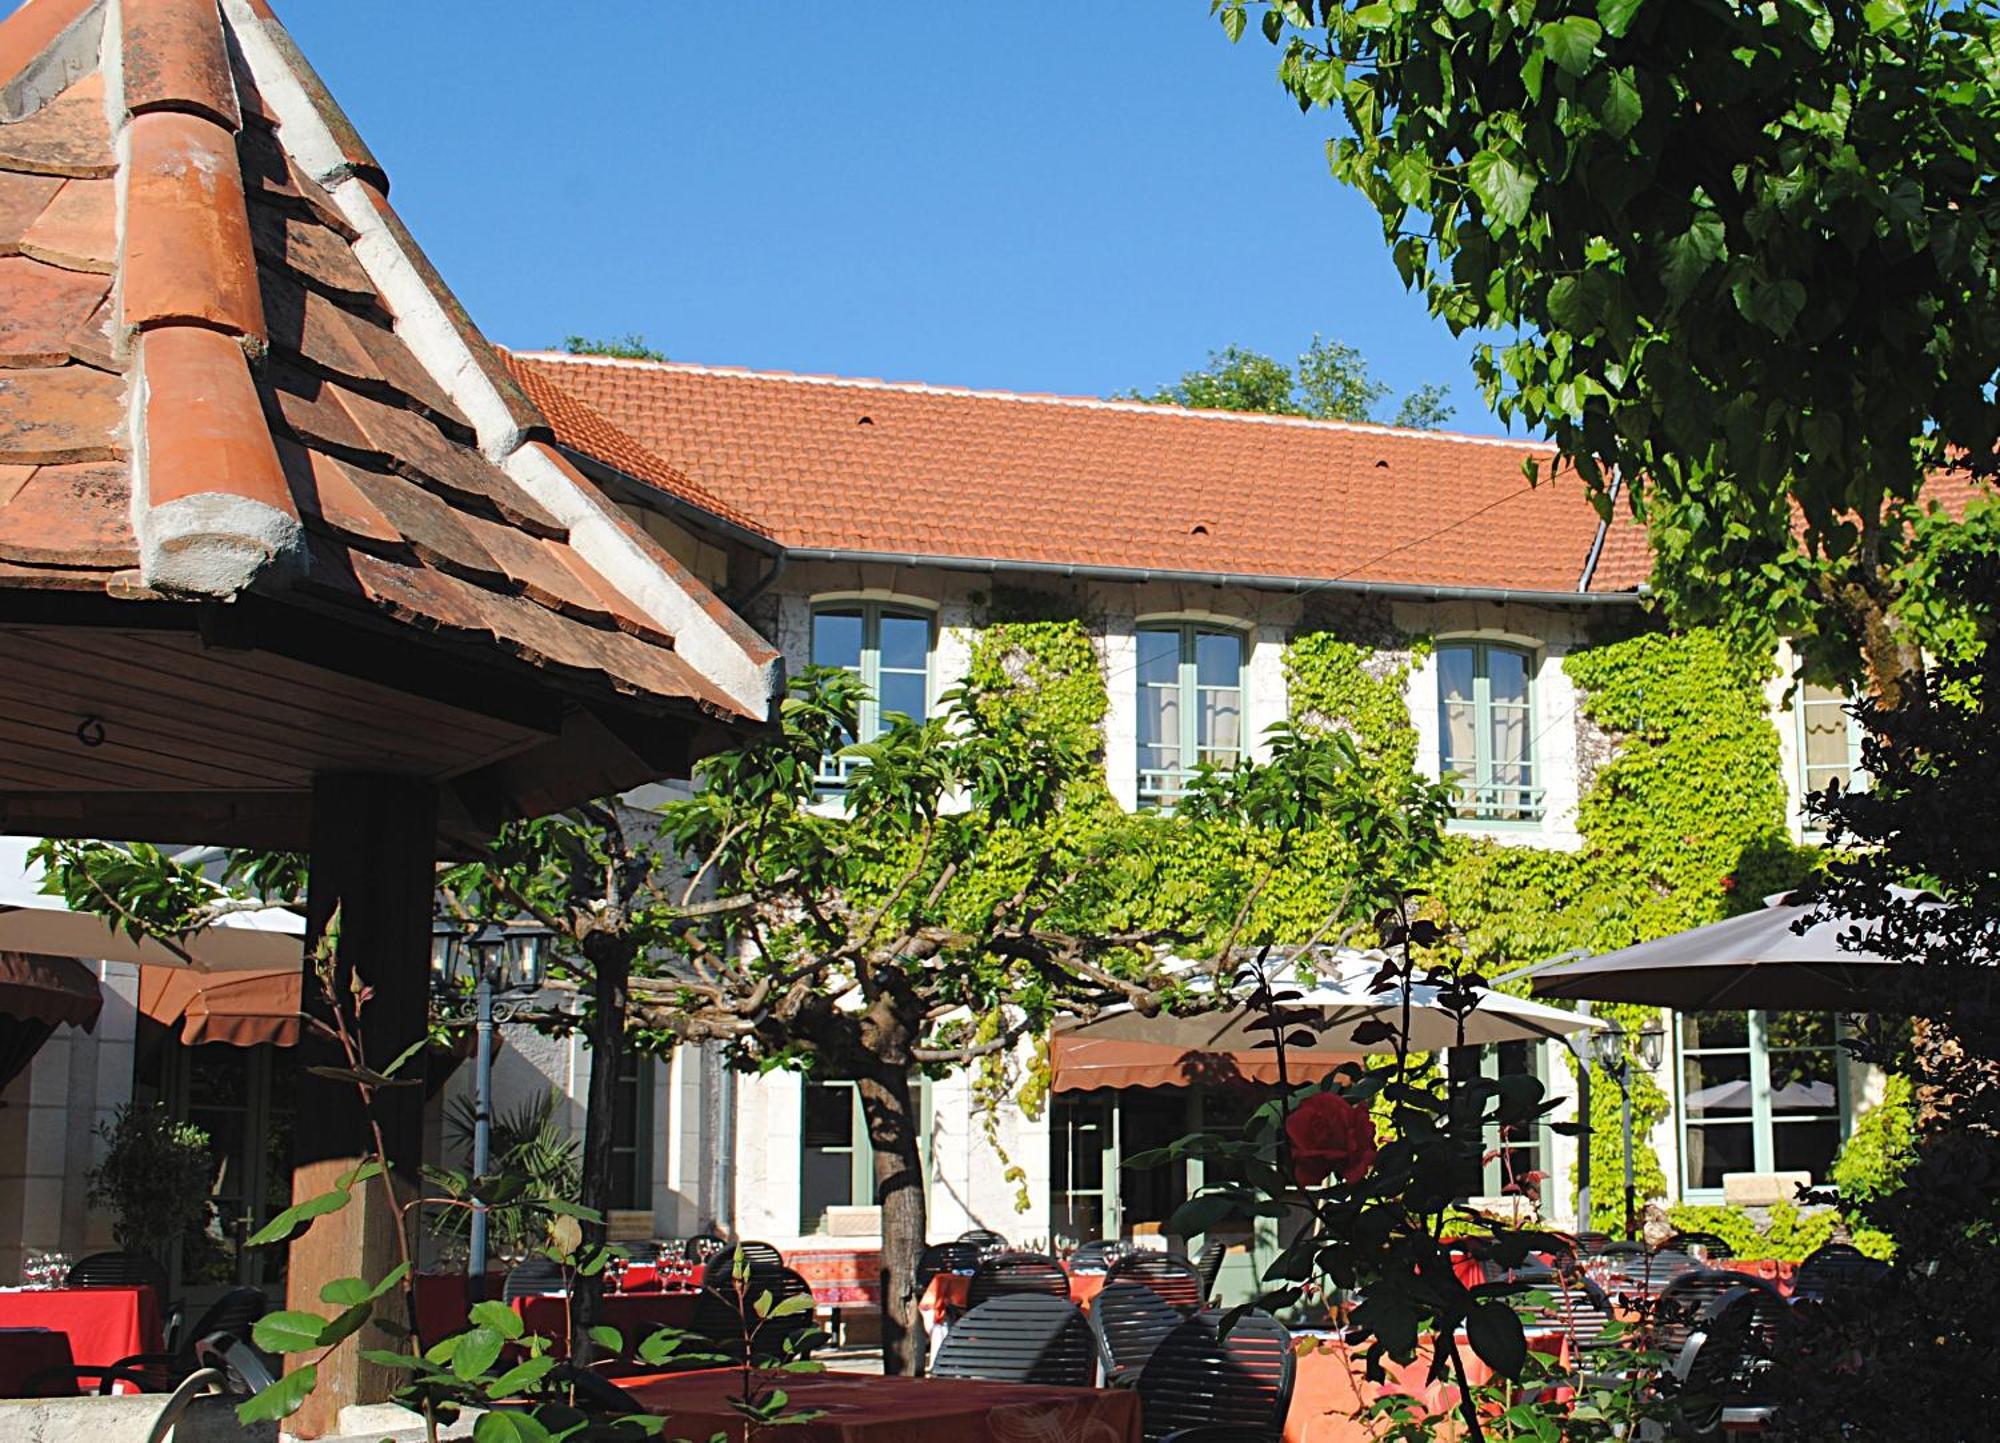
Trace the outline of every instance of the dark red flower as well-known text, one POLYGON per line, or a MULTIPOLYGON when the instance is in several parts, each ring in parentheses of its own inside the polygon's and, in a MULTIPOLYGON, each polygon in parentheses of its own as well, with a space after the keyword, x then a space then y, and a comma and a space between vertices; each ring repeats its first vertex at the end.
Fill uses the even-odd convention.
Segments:
POLYGON ((1316 1186, 1333 1175, 1350 1184, 1359 1181, 1371 1167, 1377 1155, 1375 1123, 1367 1109, 1332 1093, 1317 1093, 1304 1100, 1288 1117, 1285 1130, 1291 1146, 1295 1177, 1302 1186, 1316 1186))

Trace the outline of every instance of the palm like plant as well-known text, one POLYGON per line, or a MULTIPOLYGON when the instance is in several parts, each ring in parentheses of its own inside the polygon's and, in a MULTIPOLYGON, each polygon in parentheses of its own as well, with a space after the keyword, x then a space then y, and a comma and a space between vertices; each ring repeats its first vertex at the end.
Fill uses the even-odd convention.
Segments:
MULTIPOLYGON (((452 1203, 467 1202, 477 1194, 489 1205, 489 1226, 493 1249, 500 1258, 514 1260, 526 1255, 541 1239, 548 1220, 556 1213, 546 1205, 550 1200, 574 1206, 582 1190, 582 1161, 579 1141, 557 1118, 560 1096, 553 1091, 495 1111, 492 1121, 489 1171, 476 1188, 469 1168, 476 1117, 472 1100, 460 1095, 448 1106, 445 1121, 447 1140, 462 1161, 460 1169, 426 1168, 428 1178, 452 1203)), ((443 1205, 428 1209, 431 1231, 440 1239, 459 1240, 468 1234, 471 1213, 466 1206, 443 1205)))

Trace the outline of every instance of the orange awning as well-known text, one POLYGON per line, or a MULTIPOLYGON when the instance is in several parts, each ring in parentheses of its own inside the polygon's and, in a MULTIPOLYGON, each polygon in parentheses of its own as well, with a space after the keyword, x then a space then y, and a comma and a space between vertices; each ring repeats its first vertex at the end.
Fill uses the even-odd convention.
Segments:
MULTIPOLYGON (((1269 1050, 1197 1051, 1180 1044, 1091 1037, 1059 1029, 1051 1037, 1052 1091, 1086 1091, 1091 1089, 1204 1085, 1213 1086, 1235 1082, 1269 1085, 1278 1082, 1275 1057, 1269 1050)), ((1323 1080, 1343 1063, 1361 1063, 1354 1054, 1287 1050, 1287 1073, 1292 1082, 1305 1083, 1323 1080)))
POLYGON ((295 1046, 299 1039, 302 998, 302 971, 292 970, 203 974, 188 968, 147 966, 142 969, 139 1002, 141 1012, 170 1028, 178 1025, 182 1042, 191 1047, 215 1042, 246 1048, 268 1043, 282 1047, 295 1046))
POLYGON ((97 977, 83 963, 71 957, 0 950, 0 1014, 18 1019, 49 1024, 69 1023, 91 1030, 101 1010, 102 996, 97 977))

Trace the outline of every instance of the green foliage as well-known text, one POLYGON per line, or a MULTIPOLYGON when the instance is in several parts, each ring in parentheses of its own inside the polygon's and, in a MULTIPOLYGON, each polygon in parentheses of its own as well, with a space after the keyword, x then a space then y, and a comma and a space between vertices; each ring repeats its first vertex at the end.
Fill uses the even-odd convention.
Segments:
POLYGON ((2000 87, 1993 62, 2000 12, 1970 0, 1930 5, 1543 0, 1301 4, 1213 0, 1229 37, 1241 37, 1253 10, 1281 56, 1278 79, 1302 108, 1338 108, 1346 132, 1328 145, 1332 172, 1373 204, 1398 271, 1452 329, 1500 335, 1474 351, 1481 388, 1503 417, 1548 433, 1599 489, 1619 474, 1650 520, 1661 588, 1684 623, 1712 620, 1809 637, 1815 651, 1850 654, 1896 593, 1888 574, 1902 540, 1891 500, 1915 495, 1928 468, 1960 454, 1991 464, 1997 420, 1986 390, 1999 362, 2000 216, 1988 202, 2000 155, 2000 87))
POLYGON ((968 658, 966 681, 970 709, 984 727, 995 732, 1026 729, 1046 731, 1060 737, 1064 745, 1078 756, 1102 758, 1102 723, 1110 705, 1103 670, 1090 636, 1077 620, 997 621, 980 630, 968 658))
MULTIPOLYGON (((1724 1239, 1737 1259, 1799 1261, 1830 1242, 1840 1241, 1849 1226, 1839 1209, 1825 1206, 1806 1211, 1782 1199, 1767 1209, 1767 1220, 1761 1228, 1745 1209, 1727 1206, 1676 1205, 1668 1209, 1669 1218, 1678 1230, 1709 1232, 1724 1239)), ((1852 1243, 1870 1256, 1887 1259, 1894 1254, 1893 1242, 1883 1233, 1858 1227, 1849 1233, 1852 1243)))
POLYGON ((109 1209, 114 1215, 114 1235, 120 1247, 164 1261, 172 1244, 206 1221, 213 1179, 208 1133, 190 1123, 174 1120, 163 1104, 144 1105, 133 1103, 120 1106, 109 1123, 100 1123, 94 1132, 106 1144, 103 1160, 86 1173, 89 1205, 109 1209))
POLYGON ((636 331, 621 336, 598 338, 574 334, 564 337, 563 350, 570 355, 598 356, 620 359, 666 362, 668 358, 664 353, 648 345, 644 336, 636 331))
MULTIPOLYGON (((560 1095, 553 1090, 496 1112, 492 1117, 488 1176, 476 1179, 469 1174, 475 1109, 469 1097, 456 1097, 444 1117, 447 1136, 464 1158, 462 1169, 426 1168, 426 1179, 447 1198, 459 1204, 477 1194, 491 1201, 506 1201, 508 1207, 488 1213, 492 1247, 503 1257, 524 1255, 544 1237, 549 1219, 557 1215, 545 1205, 550 1199, 576 1206, 582 1197, 583 1172, 580 1140, 558 1117, 560 1095)), ((462 1238, 469 1229, 469 1213, 462 1205, 433 1208, 429 1218, 433 1231, 441 1237, 462 1238)))
MULTIPOLYGON (((1351 422, 1368 422, 1391 388, 1374 377, 1360 350, 1315 334, 1293 368, 1269 356, 1234 346, 1210 354, 1208 367, 1185 373, 1179 382, 1149 394, 1130 392, 1126 398, 1193 408, 1285 415, 1351 422)), ((1405 398, 1395 424, 1431 429, 1441 425, 1453 414, 1446 387, 1428 382, 1405 398)))
POLYGON ((1415 640, 1406 654, 1391 660, 1332 631, 1314 631, 1295 636, 1286 649, 1284 663, 1290 711, 1294 723, 1306 728, 1339 730, 1351 736, 1364 763, 1394 780, 1415 771, 1416 733, 1409 720, 1409 704, 1406 694, 1410 673, 1429 651, 1429 643, 1415 640))
POLYGON ((1831 1176, 1843 1205, 1867 1204, 1883 1200, 1902 1187, 1917 1156, 1918 1127, 1915 1087, 1907 1073, 1892 1073, 1887 1077, 1882 1101, 1858 1117, 1834 1164, 1831 1176))

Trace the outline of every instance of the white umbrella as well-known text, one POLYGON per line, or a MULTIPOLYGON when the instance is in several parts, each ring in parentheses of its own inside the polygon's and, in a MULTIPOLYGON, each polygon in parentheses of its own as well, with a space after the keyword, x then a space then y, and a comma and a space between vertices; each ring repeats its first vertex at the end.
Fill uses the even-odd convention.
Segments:
MULTIPOLYGON (((1356 1041, 1354 1033, 1368 1023, 1386 1023, 1400 1030, 1404 1024, 1404 988, 1397 983, 1378 991, 1371 986, 1385 959, 1382 953, 1349 951, 1320 966, 1324 979, 1281 1005, 1291 1033, 1301 1029, 1313 1033, 1312 1049, 1321 1052, 1383 1053, 1395 1051, 1395 1040, 1356 1041)), ((1424 1053, 1456 1046, 1559 1038, 1606 1024, 1602 1020, 1485 988, 1470 989, 1477 1005, 1461 1020, 1441 1003, 1439 986, 1418 982, 1408 989, 1409 1048, 1424 1053)), ((1232 1007, 1188 1015, 1147 1017, 1127 1007, 1112 1009, 1068 1031, 1071 1037, 1167 1044, 1202 1053, 1250 1051, 1271 1034, 1258 1026, 1260 1015, 1241 1005, 1232 1007)))
MULTIPOLYGON (((59 896, 41 893, 43 869, 28 857, 31 839, 0 836, 0 950, 97 960, 169 966, 186 965, 173 951, 150 938, 139 942, 98 915, 71 911, 59 896)), ((200 971, 297 970, 303 962, 305 920, 287 909, 274 907, 228 914, 179 942, 200 971)))

